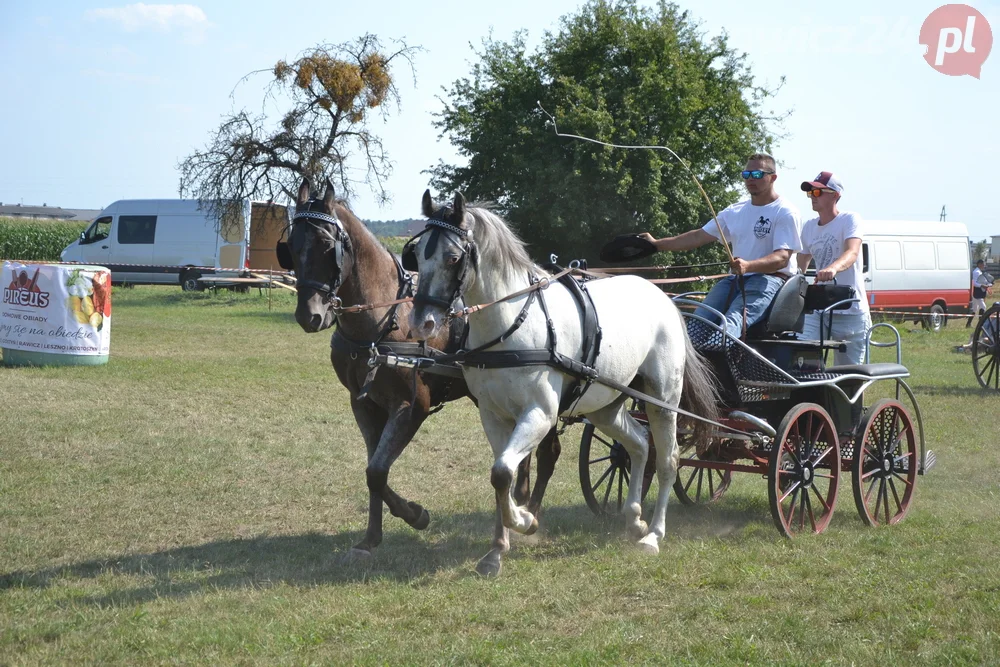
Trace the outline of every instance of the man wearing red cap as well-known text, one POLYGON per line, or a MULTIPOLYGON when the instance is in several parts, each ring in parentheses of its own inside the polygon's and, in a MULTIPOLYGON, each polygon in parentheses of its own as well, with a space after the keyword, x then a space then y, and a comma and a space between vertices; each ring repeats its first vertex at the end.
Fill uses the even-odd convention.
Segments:
POLYGON ((829 314, 822 317, 822 337, 820 332, 821 316, 816 312, 806 317, 802 338, 813 340, 826 339, 841 340, 847 343, 846 352, 835 351, 835 365, 864 363, 867 331, 871 328, 869 305, 864 285, 860 252, 862 241, 862 219, 858 214, 838 210, 838 203, 844 191, 843 183, 831 172, 823 171, 813 181, 802 182, 801 188, 811 200, 813 210, 819 215, 804 223, 802 231, 802 252, 797 256, 800 270, 805 271, 812 259, 816 263, 816 283, 832 282, 852 287, 859 302, 852 304, 849 309, 833 311, 832 322, 829 314))
MULTIPOLYGON (((703 300, 703 304, 723 314, 728 332, 735 338, 741 337, 744 324, 744 297, 747 328, 762 319, 774 297, 787 278, 798 272, 793 257, 801 248, 799 211, 792 203, 776 194, 774 183, 777 178, 774 157, 763 153, 750 156, 741 175, 750 198, 728 207, 718 214, 718 224, 712 219, 702 227, 673 237, 657 239, 646 233, 640 235, 658 250, 675 252, 693 249, 720 240, 720 225, 732 246, 733 259, 730 263, 732 274, 716 283, 703 300), (738 276, 743 276, 742 285, 738 281, 738 276)), ((699 308, 694 314, 709 319, 718 319, 706 308, 699 308)))

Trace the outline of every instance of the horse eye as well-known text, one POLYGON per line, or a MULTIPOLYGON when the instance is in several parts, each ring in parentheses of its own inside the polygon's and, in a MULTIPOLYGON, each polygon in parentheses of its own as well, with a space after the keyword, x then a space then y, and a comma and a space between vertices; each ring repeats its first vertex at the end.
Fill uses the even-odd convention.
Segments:
POLYGON ((452 255, 454 256, 449 256, 445 262, 449 265, 453 265, 459 262, 459 256, 452 255))

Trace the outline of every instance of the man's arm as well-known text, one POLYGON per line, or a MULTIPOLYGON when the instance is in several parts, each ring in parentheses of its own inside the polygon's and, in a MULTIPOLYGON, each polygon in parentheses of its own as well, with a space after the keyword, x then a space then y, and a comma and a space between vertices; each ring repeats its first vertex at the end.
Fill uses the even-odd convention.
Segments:
POLYGON ((705 245, 718 239, 702 229, 698 229, 692 230, 673 237, 665 237, 661 239, 655 239, 648 232, 638 235, 642 238, 652 243, 658 251, 682 251, 691 250, 705 245))
POLYGON ((778 249, 766 256, 755 260, 746 260, 738 257, 730 262, 731 269, 738 275, 749 273, 756 273, 767 274, 776 272, 786 267, 793 251, 789 249, 778 249))
POLYGON ((797 256, 797 261, 798 267, 800 272, 805 273, 812 259, 812 255, 800 252, 797 256))
POLYGON ((853 265, 857 259, 861 244, 861 238, 848 238, 845 242, 845 249, 843 253, 827 267, 817 270, 816 279, 817 282, 825 282, 833 280, 837 274, 853 265))

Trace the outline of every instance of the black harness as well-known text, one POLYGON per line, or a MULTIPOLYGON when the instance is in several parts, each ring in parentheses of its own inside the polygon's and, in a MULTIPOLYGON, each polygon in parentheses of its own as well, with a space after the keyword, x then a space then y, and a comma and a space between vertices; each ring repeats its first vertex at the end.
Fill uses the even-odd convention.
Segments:
MULTIPOLYGON (((576 379, 560 398, 559 412, 564 413, 581 398, 597 377, 596 360, 600 352, 601 334, 597 313, 586 287, 568 273, 559 279, 576 301, 580 313, 583 334, 582 359, 576 360, 557 352, 557 334, 541 288, 529 292, 524 304, 512 324, 499 336, 473 349, 461 349, 454 353, 436 357, 433 364, 425 369, 433 373, 448 367, 455 368, 459 365, 480 368, 507 368, 545 365, 561 371, 576 379), (544 313, 547 329, 547 348, 506 351, 495 351, 490 348, 505 341, 522 326, 536 298, 544 313)), ((424 230, 409 240, 403 250, 403 265, 416 269, 416 246, 422 234, 430 234, 424 252, 425 259, 430 258, 437 246, 441 234, 453 235, 462 254, 454 291, 449 299, 418 293, 414 298, 414 304, 424 303, 447 309, 450 314, 455 312, 454 306, 462 297, 471 278, 470 268, 478 268, 479 253, 470 231, 431 217, 424 230)), ((541 281, 537 276, 529 275, 530 284, 535 285, 541 281)), ((448 209, 443 209, 438 215, 446 214, 448 209)))
MULTIPOLYGON (((338 327, 331 338, 331 349, 355 359, 362 355, 371 358, 379 354, 412 355, 434 358, 446 353, 429 346, 424 342, 384 341, 393 332, 399 330, 399 303, 392 305, 385 319, 385 324, 373 340, 357 341, 345 336, 338 327)), ((350 252, 350 238, 339 219, 334 215, 309 210, 296 213, 292 220, 292 225, 297 223, 308 224, 333 241, 334 264, 338 270, 337 277, 331 276, 327 282, 305 279, 296 280, 298 285, 310 288, 323 294, 325 303, 334 302, 335 309, 341 305, 336 293, 343 281, 343 259, 345 254, 350 252), (333 234, 326 226, 332 226, 333 234)), ((413 296, 413 275, 405 269, 396 255, 390 253, 396 266, 398 286, 396 301, 413 296)), ((461 348, 467 328, 461 320, 452 323, 446 352, 461 348)), ((279 242, 277 248, 279 264, 288 270, 293 270, 294 266, 290 249, 287 242, 279 242)), ((372 365, 357 396, 358 400, 366 398, 380 366, 372 365)), ((461 370, 456 367, 451 372, 447 371, 439 374, 461 379, 461 370)), ((443 404, 450 390, 451 382, 447 382, 439 402, 443 404)))
MULTIPOLYGON (((304 279, 297 280, 298 285, 310 288, 324 294, 324 300, 328 302, 335 298, 343 278, 343 258, 350 244, 350 238, 339 219, 334 215, 309 210, 296 213, 292 220, 292 225, 300 221, 313 227, 321 234, 333 241, 334 264, 338 269, 338 273, 335 279, 331 282, 322 283, 317 281, 304 279), (316 223, 314 219, 333 227, 333 233, 323 224, 316 223)), ((291 271, 293 267, 290 250, 286 242, 279 242, 277 252, 279 260, 279 265, 291 271)))

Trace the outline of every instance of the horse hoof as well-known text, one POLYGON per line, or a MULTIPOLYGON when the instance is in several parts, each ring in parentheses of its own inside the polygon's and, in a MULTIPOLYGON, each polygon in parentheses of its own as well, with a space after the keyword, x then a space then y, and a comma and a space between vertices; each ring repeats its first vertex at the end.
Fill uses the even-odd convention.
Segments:
POLYGON ((539 527, 539 523, 537 517, 533 517, 532 522, 529 527, 525 530, 524 535, 528 536, 532 535, 536 533, 539 527))
POLYGON ((430 522, 430 518, 429 513, 426 509, 421 508, 420 514, 417 518, 411 525, 414 529, 419 530, 423 530, 427 528, 430 522))
POLYGON ((372 551, 356 547, 352 547, 343 557, 343 562, 346 564, 359 563, 367 563, 371 561, 373 557, 372 551))
POLYGON ((658 555, 659 549, 655 535, 649 534, 637 543, 638 550, 642 553, 653 556, 658 555))
POLYGON ((648 533, 648 526, 646 522, 638 519, 636 522, 628 527, 628 533, 630 538, 634 541, 638 541, 645 537, 648 533))
POLYGON ((493 559, 488 556, 479 561, 475 569, 478 574, 486 578, 491 578, 499 576, 502 568, 501 560, 497 559, 493 559))

